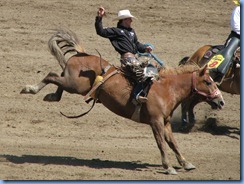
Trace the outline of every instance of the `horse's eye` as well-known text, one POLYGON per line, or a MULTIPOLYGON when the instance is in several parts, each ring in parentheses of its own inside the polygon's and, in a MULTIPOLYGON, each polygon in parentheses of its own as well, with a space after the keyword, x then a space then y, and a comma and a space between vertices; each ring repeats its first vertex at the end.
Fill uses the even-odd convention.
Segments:
POLYGON ((205 81, 206 85, 209 86, 212 84, 212 83, 206 80, 205 81))

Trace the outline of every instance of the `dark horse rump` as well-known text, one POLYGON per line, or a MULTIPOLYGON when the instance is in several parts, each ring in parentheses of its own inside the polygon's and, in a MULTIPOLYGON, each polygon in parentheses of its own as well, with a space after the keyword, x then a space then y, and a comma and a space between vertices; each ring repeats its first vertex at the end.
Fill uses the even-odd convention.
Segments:
MULTIPOLYGON (((195 63, 199 65, 199 67, 204 67, 207 63, 208 65, 209 70, 210 68, 210 75, 213 79, 216 82, 220 82, 218 77, 222 77, 217 75, 220 74, 220 76, 223 72, 220 70, 223 68, 220 68, 221 62, 223 62, 223 59, 216 57, 216 55, 218 56, 226 47, 223 45, 214 45, 210 47, 209 48, 203 55, 196 55, 199 57, 184 57, 179 63, 179 65, 184 65, 188 63, 189 64, 195 63), (213 72, 211 72, 211 71, 215 71, 213 72)), ((240 47, 236 48, 233 55, 230 59, 231 59, 230 66, 227 73, 231 71, 232 68, 237 66, 238 67, 240 63, 240 47)))
MULTIPOLYGON (((225 92, 233 94, 240 94, 240 47, 238 47, 233 54, 231 64, 228 71, 227 72, 222 81, 219 85, 219 89, 225 92)), ((205 45, 200 48, 190 57, 184 57, 179 63, 180 66, 187 65, 197 65, 200 67, 202 67, 208 64, 208 66, 211 65, 219 64, 217 60, 214 64, 214 61, 210 64, 209 63, 213 57, 215 57, 219 52, 225 48, 224 45, 219 45, 213 46, 209 45, 205 45)), ((188 131, 194 126, 195 122, 195 115, 193 111, 195 106, 199 103, 204 101, 207 102, 206 100, 199 98, 196 96, 192 96, 191 98, 185 101, 183 101, 181 105, 182 113, 181 122, 182 120, 182 130, 184 131, 188 131)), ((216 83, 216 77, 211 71, 210 74, 212 78, 213 78, 216 83)), ((212 108, 214 108, 211 103, 212 108)))

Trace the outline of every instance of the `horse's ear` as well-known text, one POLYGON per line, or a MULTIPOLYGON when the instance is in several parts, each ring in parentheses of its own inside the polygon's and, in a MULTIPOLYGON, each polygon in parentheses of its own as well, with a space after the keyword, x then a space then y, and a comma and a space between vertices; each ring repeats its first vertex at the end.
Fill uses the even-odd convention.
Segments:
POLYGON ((208 66, 206 65, 199 70, 201 70, 199 74, 201 76, 203 76, 207 71, 208 73, 208 66))

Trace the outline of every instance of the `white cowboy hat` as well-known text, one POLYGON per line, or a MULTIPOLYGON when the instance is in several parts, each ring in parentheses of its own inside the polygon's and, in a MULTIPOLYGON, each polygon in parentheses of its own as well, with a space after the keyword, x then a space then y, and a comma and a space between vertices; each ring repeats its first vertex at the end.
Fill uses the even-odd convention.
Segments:
POLYGON ((118 17, 113 20, 121 20, 127 18, 136 18, 137 19, 135 16, 131 15, 130 11, 128 10, 120 10, 118 13, 118 17))

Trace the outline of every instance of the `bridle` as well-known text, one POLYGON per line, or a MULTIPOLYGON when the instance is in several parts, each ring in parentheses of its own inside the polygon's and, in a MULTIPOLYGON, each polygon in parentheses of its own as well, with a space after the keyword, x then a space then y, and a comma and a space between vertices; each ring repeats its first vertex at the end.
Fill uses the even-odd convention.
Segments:
POLYGON ((211 100, 215 98, 217 98, 217 96, 221 94, 219 89, 218 88, 211 93, 209 93, 209 94, 202 91, 199 91, 196 86, 196 72, 197 74, 196 70, 194 73, 193 71, 192 78, 192 89, 193 93, 196 93, 201 95, 208 98, 207 99, 207 100, 211 100))

